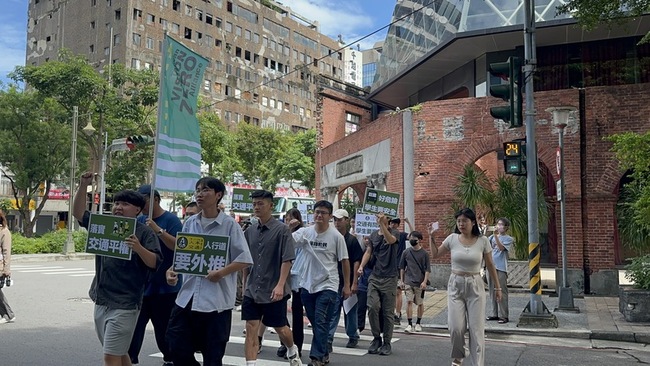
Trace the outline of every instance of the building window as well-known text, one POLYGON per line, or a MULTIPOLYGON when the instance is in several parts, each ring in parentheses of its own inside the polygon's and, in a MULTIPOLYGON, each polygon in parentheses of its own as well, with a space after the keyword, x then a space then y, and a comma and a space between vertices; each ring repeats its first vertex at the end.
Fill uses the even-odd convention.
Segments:
POLYGON ((345 136, 347 136, 355 132, 359 129, 360 116, 352 113, 346 112, 345 132, 345 136))
POLYGON ((244 33, 244 36, 246 40, 251 40, 251 31, 247 29, 246 29, 244 33))
POLYGON ((225 29, 228 32, 232 32, 232 28, 233 24, 229 22, 226 22, 225 29))
POLYGON ((131 62, 131 68, 138 70, 140 69, 140 60, 135 58, 133 58, 131 62))
POLYGON ((176 23, 172 23, 172 33, 177 34, 179 33, 180 29, 180 25, 176 23))
MULTIPOLYGON (((121 39, 119 34, 115 34, 117 35, 114 35, 113 40, 113 46, 119 45, 121 43, 121 39)), ((49 39, 48 40, 49 42, 49 39)))
POLYGON ((89 47, 89 51, 91 54, 94 53, 94 45, 90 45, 89 47))
POLYGON ((180 11, 180 0, 173 0, 172 7, 174 11, 180 11))
POLYGON ((207 79, 205 79, 204 82, 204 90, 208 92, 212 91, 211 90, 211 81, 207 79))
POLYGON ((154 40, 152 38, 148 37, 146 39, 146 48, 149 49, 153 50, 154 48, 154 40))
POLYGON ((91 29, 95 29, 96 27, 96 23, 95 21, 91 21, 90 24, 91 29))
POLYGON ((155 24, 155 16, 151 14, 148 13, 146 18, 147 20, 147 24, 155 24))
POLYGON ((260 35, 256 33, 254 33, 253 36, 253 42, 255 43, 259 43, 260 35))
POLYGON ((141 35, 136 33, 133 33, 133 44, 137 46, 140 46, 141 40, 141 35))
POLYGON ((262 104, 263 106, 267 106, 268 104, 268 98, 263 96, 262 99, 262 104))
POLYGON ((229 111, 224 111, 224 120, 228 122, 232 121, 231 120, 231 112, 229 111))
POLYGON ((236 36, 241 36, 242 34, 242 28, 240 26, 236 26, 235 30, 236 36))
POLYGON ((185 27, 184 30, 184 38, 187 39, 192 39, 192 29, 185 27))
POLYGON ((216 19, 215 17, 215 25, 217 28, 221 28, 222 24, 222 22, 221 18, 217 17, 216 19))
POLYGON ((188 5, 186 5, 185 8, 185 15, 190 16, 192 16, 192 8, 193 10, 192 6, 188 5))

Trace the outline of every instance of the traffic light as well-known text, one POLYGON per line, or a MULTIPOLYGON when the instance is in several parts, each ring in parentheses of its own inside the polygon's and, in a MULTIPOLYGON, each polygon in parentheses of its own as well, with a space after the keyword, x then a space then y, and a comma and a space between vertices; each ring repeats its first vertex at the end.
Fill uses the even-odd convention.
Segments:
POLYGON ((520 127, 523 125, 522 106, 522 85, 521 60, 517 57, 510 57, 506 62, 492 63, 488 66, 490 74, 499 77, 508 81, 508 84, 490 85, 490 95, 507 101, 509 104, 504 106, 490 107, 490 115, 509 123, 511 128, 520 127))
POLYGON ((151 145, 154 144, 154 138, 150 136, 144 135, 131 135, 133 136, 128 136, 126 139, 126 144, 129 150, 134 150, 136 147, 141 146, 151 145))
POLYGON ((525 142, 521 140, 516 140, 503 143, 504 153, 504 169, 506 174, 525 176, 527 173, 526 146, 525 142))

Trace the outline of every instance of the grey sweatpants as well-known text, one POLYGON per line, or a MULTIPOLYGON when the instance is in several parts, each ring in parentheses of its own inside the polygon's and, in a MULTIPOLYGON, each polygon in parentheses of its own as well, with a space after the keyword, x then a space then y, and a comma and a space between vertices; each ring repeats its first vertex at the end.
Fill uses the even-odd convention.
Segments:
POLYGON ((7 318, 12 319, 14 316, 14 314, 6 299, 1 289, 0 292, 0 317, 6 316, 7 318))
POLYGON ((494 287, 494 282, 488 272, 488 281, 490 297, 492 308, 491 312, 489 316, 503 318, 509 318, 508 298, 507 277, 508 277, 507 272, 497 270, 497 274, 500 288, 501 288, 502 297, 500 302, 497 302, 495 295, 494 287))
POLYGON ((451 359, 461 359, 466 358, 463 362, 463 366, 483 366, 485 354, 485 337, 484 333, 485 323, 486 296, 484 288, 484 283, 480 275, 466 276, 458 275, 451 273, 448 283, 448 324, 452 346, 451 359), (465 330, 469 328, 469 355, 465 356, 465 330))
POLYGON ((380 338, 383 332, 384 343, 390 343, 392 339, 394 324, 393 312, 395 307, 397 283, 397 277, 378 277, 371 274, 369 278, 367 303, 368 311, 368 316, 372 333, 374 338, 380 338), (383 317, 383 329, 380 329, 379 317, 383 317))

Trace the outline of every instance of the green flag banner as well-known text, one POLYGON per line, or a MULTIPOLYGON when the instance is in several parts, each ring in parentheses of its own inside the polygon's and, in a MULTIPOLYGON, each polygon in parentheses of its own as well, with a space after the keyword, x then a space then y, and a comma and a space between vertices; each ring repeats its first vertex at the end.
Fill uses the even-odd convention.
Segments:
POLYGON ((187 274, 199 275, 206 276, 209 271, 221 269, 225 267, 228 255, 229 243, 229 236, 218 236, 178 232, 176 238, 176 243, 174 255, 173 268, 175 272, 187 274))
POLYGON ((164 44, 164 51, 162 64, 158 113, 158 122, 155 157, 155 189, 172 192, 186 192, 193 191, 196 181, 200 178, 201 152, 199 126, 196 114, 198 96, 202 86, 203 76, 208 60, 195 53, 166 34, 164 44))
POLYGON ((131 235, 135 234, 136 219, 127 217, 108 215, 91 214, 88 227, 88 235, 85 249, 87 253, 117 258, 127 260, 131 259, 132 252, 131 248, 126 245, 125 239, 131 235))
POLYGON ((400 194, 369 188, 367 188, 363 206, 362 208, 365 213, 382 213, 389 217, 397 217, 399 208, 400 194))

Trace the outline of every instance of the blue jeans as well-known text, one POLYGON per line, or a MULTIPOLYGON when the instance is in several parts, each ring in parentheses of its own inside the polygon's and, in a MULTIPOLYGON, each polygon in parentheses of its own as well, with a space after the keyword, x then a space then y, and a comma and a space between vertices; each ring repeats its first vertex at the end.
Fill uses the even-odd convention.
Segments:
MULTIPOLYGON (((358 323, 358 311, 359 303, 357 302, 344 317, 345 329, 346 333, 350 340, 357 340, 360 338, 357 331, 358 323)), ((343 305, 344 300, 342 296, 339 296, 339 304, 335 309, 331 324, 330 325, 328 337, 328 343, 333 343, 334 335, 338 326, 339 321, 343 305)))
POLYGON ((313 336, 310 354, 310 358, 317 360, 322 362, 327 354, 327 347, 328 333, 331 322, 333 311, 338 303, 338 295, 335 291, 329 290, 325 290, 312 294, 303 289, 301 292, 302 301, 308 318, 312 325, 313 336))

